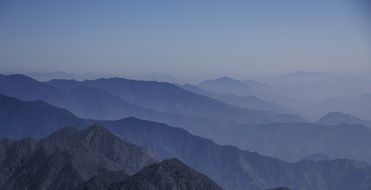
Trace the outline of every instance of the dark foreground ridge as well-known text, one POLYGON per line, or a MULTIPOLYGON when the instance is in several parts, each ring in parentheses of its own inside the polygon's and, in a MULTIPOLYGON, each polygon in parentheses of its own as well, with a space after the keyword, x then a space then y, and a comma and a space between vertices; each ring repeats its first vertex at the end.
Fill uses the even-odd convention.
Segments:
POLYGON ((62 129, 39 141, 31 139, 25 139, 17 141, 9 140, 4 140, 0 141, 0 189, 5 190, 37 189, 54 190, 71 189, 84 182, 90 178, 106 171, 123 170, 131 174, 140 171, 143 167, 156 162, 155 157, 149 151, 123 141, 103 127, 99 126, 93 126, 83 130, 79 130, 71 127, 62 129))
POLYGON ((100 190, 107 189, 151 189, 166 190, 170 188, 176 190, 184 190, 188 189, 201 190, 217 190, 221 189, 217 185, 204 175, 193 170, 176 159, 168 160, 156 164, 157 158, 149 151, 124 141, 102 126, 94 125, 85 129, 79 129, 71 127, 64 128, 38 141, 33 139, 11 140, 6 139, 0 141, 0 190, 22 190, 26 189, 39 190, 58 190, 75 189, 79 187, 83 189, 100 190))
POLYGON ((93 178, 79 188, 79 190, 149 190, 211 190, 222 190, 217 184, 212 181, 206 176, 190 168, 178 160, 176 159, 169 159, 156 164, 151 165, 146 167, 141 171, 136 174, 129 177, 123 180, 117 177, 117 173, 104 174, 103 176, 98 176, 93 178), (102 183, 104 185, 102 188, 102 183))

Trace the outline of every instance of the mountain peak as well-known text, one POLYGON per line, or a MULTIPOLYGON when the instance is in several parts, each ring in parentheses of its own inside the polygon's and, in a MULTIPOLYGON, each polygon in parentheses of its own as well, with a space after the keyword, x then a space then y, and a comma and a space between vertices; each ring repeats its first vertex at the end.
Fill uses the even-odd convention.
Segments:
POLYGON ((156 162, 156 159, 144 149, 126 142, 115 136, 102 126, 94 125, 85 129, 80 129, 69 127, 63 129, 45 138, 34 143, 24 143, 24 140, 14 141, 16 146, 8 146, 9 142, 5 142, 0 141, 0 160, 7 162, 0 162, 1 174, 0 189, 73 189, 94 176, 111 171, 123 171, 124 174, 131 174, 136 173, 145 167, 156 162), (114 142, 108 141, 113 139, 114 142))
POLYGON ((168 159, 156 164, 151 165, 144 168, 143 170, 132 176, 120 184, 120 189, 126 190, 135 189, 149 189, 150 186, 154 189, 163 189, 160 187, 167 187, 166 189, 180 190, 185 189, 193 189, 222 190, 219 186, 205 175, 198 172, 190 168, 186 165, 177 159, 168 159))
POLYGON ((228 83, 226 84, 231 83, 242 83, 242 81, 237 80, 230 77, 223 76, 225 77, 222 77, 214 79, 206 80, 200 83, 200 85, 210 83, 228 83))
POLYGON ((221 77, 213 80, 218 80, 231 81, 240 81, 233 78, 225 76, 223 77, 221 77))
POLYGON ((327 114, 319 119, 319 120, 329 118, 337 118, 352 119, 352 120, 355 119, 359 119, 358 117, 348 114, 341 112, 331 112, 327 114))
POLYGON ((348 114, 340 112, 331 112, 327 114, 319 119, 318 120, 317 122, 321 124, 330 125, 348 124, 363 125, 371 127, 371 121, 361 119, 355 116, 348 114))
POLYGON ((121 140, 121 138, 115 135, 104 127, 98 124, 94 124, 87 128, 83 129, 72 127, 66 127, 50 135, 42 141, 49 142, 53 142, 53 145, 57 144, 61 144, 66 145, 69 147, 79 147, 79 148, 83 147, 87 149, 94 149, 105 150, 114 149, 116 146, 129 144, 121 140))

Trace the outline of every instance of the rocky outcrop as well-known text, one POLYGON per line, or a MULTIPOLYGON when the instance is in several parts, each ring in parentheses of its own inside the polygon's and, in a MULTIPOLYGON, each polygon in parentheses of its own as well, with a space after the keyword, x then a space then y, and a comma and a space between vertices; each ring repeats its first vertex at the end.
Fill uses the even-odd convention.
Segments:
POLYGON ((79 190, 221 190, 220 187, 206 176, 190 168, 183 163, 176 159, 170 159, 146 167, 141 171, 129 177, 122 172, 112 172, 94 177, 86 183, 82 184, 79 190))
POLYGON ((156 159, 152 153, 144 149, 123 141, 103 127, 96 125, 83 130, 72 128, 65 128, 52 134, 44 139, 38 141, 31 139, 26 139, 17 141, 3 140, 0 143, 0 189, 5 190, 31 189, 36 190, 53 190, 72 189, 88 180, 92 177, 108 171, 112 171, 123 170, 127 173, 132 174, 137 172, 146 166, 156 162, 156 159))

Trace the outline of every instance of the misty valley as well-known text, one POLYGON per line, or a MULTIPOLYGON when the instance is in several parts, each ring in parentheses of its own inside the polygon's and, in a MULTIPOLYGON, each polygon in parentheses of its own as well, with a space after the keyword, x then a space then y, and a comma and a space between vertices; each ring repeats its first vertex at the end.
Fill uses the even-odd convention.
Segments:
MULTIPOLYGON (((0 75, 0 139, 0 189, 97 189, 101 190, 132 189, 186 189, 263 190, 275 188, 299 190, 364 190, 371 189, 371 121, 360 117, 368 114, 351 115, 353 107, 349 107, 345 114, 329 107, 330 112, 314 120, 290 109, 289 104, 277 103, 262 94, 270 90, 272 95, 276 93, 273 86, 257 82, 243 81, 225 77, 206 81, 199 84, 190 84, 182 85, 165 82, 133 80, 122 78, 102 78, 91 80, 54 79, 46 81, 40 81, 22 74, 0 75)), ((371 100, 364 94, 364 106, 371 106, 371 100)))

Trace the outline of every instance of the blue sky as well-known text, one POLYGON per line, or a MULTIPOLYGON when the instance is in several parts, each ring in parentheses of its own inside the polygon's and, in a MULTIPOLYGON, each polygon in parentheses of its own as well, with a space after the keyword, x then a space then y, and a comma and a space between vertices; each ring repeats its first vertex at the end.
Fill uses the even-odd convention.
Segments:
POLYGON ((301 70, 331 72, 340 72, 348 70, 371 70, 371 40, 368 28, 369 19, 364 8, 368 4, 360 4, 361 0, 240 0, 190 0, 156 1, 152 0, 120 1, 97 1, 67 0, 55 1, 5 0, 0 2, 0 70, 14 72, 40 72, 61 71, 80 73, 92 72, 97 73, 149 73, 154 72, 178 75, 190 75, 196 73, 218 73, 233 76, 240 76, 255 73, 281 73, 301 70))

